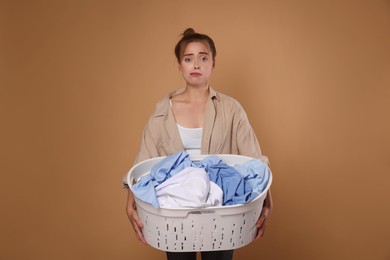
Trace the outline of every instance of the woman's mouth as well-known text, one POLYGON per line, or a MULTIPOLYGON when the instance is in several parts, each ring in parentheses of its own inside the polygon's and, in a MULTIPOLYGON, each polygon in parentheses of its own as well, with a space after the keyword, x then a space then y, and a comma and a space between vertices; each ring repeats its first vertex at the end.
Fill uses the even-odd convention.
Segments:
POLYGON ((203 74, 196 72, 192 72, 194 73, 190 73, 191 76, 198 77, 202 75, 203 74))

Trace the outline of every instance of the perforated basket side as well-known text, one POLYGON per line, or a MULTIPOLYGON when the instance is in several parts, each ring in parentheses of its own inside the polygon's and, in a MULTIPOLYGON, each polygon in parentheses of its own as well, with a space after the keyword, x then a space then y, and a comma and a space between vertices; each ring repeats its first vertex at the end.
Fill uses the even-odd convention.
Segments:
POLYGON ((260 215, 264 198, 260 198, 249 205, 243 205, 224 209, 222 208, 212 208, 184 211, 173 210, 177 214, 172 214, 172 210, 164 210, 170 214, 162 214, 163 209, 155 209, 150 211, 148 207, 144 208, 147 204, 139 201, 138 208, 139 215, 144 225, 143 232, 146 241, 152 246, 158 249, 165 251, 185 252, 192 251, 207 251, 235 249, 246 245, 253 241, 257 231, 255 225, 260 215))

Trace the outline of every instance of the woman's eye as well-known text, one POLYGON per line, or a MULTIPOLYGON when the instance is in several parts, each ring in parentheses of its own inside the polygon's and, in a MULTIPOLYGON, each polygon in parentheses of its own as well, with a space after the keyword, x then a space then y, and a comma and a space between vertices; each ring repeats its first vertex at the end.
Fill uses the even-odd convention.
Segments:
POLYGON ((192 60, 189 58, 185 58, 184 61, 186 62, 190 62, 192 60))
POLYGON ((206 57, 202 57, 201 60, 205 62, 206 61, 209 59, 206 57))

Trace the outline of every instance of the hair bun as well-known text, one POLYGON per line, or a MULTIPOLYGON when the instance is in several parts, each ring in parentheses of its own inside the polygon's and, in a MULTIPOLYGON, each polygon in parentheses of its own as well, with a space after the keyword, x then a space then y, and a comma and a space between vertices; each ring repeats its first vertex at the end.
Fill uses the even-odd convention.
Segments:
POLYGON ((195 32, 193 28, 187 28, 183 33, 183 35, 184 37, 189 36, 193 34, 195 34, 195 32))

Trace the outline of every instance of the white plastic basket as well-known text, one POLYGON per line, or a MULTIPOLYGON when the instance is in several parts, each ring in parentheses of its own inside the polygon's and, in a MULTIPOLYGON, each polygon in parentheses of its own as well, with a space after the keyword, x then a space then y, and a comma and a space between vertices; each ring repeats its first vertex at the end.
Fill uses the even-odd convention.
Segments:
MULTIPOLYGON (((268 183, 263 192, 250 202, 242 205, 217 206, 204 208, 155 208, 150 204, 142 201, 135 197, 136 206, 140 218, 143 223, 143 235, 148 244, 157 249, 165 251, 178 252, 227 250, 239 248, 244 246, 252 242, 257 232, 255 225, 259 217, 262 210, 263 203, 272 182, 272 175, 270 171, 268 183)), ((151 169, 154 165, 165 157, 158 157, 143 161, 133 166, 128 173, 127 178, 130 187, 144 175, 149 174, 151 169)), ((217 154, 227 165, 242 164, 254 158, 237 155, 227 155, 217 154)), ((194 161, 200 160, 210 155, 200 155, 202 156, 190 157, 194 161)))

